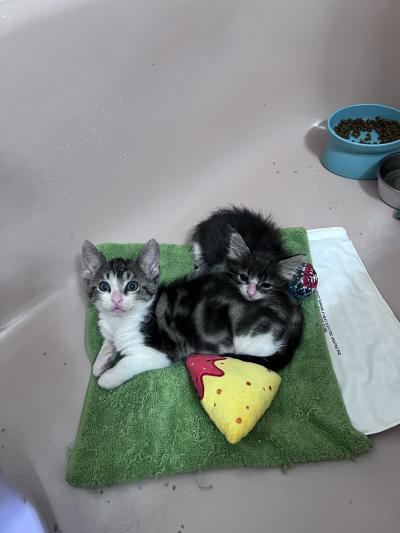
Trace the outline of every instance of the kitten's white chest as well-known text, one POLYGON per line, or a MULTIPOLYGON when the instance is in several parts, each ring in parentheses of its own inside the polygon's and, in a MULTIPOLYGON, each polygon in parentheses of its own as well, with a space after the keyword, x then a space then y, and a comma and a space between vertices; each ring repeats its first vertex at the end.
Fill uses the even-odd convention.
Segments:
POLYGON ((115 316, 111 313, 100 313, 99 318, 99 326, 101 333, 105 339, 109 340, 114 346, 117 351, 127 356, 135 347, 144 344, 144 337, 141 331, 141 325, 148 312, 151 301, 147 304, 143 305, 141 309, 136 309, 121 316, 115 316))

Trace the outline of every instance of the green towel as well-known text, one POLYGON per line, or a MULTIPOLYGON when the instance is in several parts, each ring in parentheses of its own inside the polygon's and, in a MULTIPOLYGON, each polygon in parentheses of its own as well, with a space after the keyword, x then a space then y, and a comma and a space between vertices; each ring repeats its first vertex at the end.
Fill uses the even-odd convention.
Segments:
MULTIPOLYGON (((66 479, 72 485, 94 489, 113 484, 180 473, 242 466, 287 468, 293 464, 346 458, 350 459, 369 449, 371 441, 352 427, 345 409, 331 364, 318 310, 315 294, 304 301, 305 327, 302 342, 292 362, 282 373, 282 385, 270 408, 249 435, 236 445, 229 444, 211 421, 203 409, 183 363, 165 369, 148 372, 137 376, 119 388, 111 391, 100 390, 95 379, 91 376, 74 446, 69 455, 66 479)), ((168 244, 161 246, 161 281, 168 281, 191 270, 192 260, 189 246, 168 244)), ((92 362, 95 358, 102 342, 97 326, 96 311, 89 305, 86 326, 86 348, 92 362)), ((306 232, 301 228, 284 229, 284 238, 292 253, 309 254, 306 232)), ((142 246, 137 244, 104 244, 98 247, 108 257, 133 257, 142 246)))

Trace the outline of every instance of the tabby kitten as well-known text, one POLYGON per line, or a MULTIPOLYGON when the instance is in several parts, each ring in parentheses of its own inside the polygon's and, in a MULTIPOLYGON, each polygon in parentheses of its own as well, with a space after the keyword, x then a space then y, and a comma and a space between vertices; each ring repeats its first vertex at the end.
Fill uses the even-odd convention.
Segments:
POLYGON ((265 298, 277 282, 290 281, 296 272, 298 267, 304 260, 303 256, 290 257, 284 246, 280 231, 278 227, 271 217, 267 217, 246 208, 231 207, 218 210, 207 219, 198 224, 193 233, 192 242, 196 266, 200 268, 216 268, 227 271, 243 297, 251 301, 265 298))
MULTIPOLYGON (((119 258, 108 261, 102 253, 89 241, 85 241, 82 248, 82 275, 88 297, 98 311, 99 315, 98 325, 104 341, 93 367, 93 373, 97 378, 110 368, 118 353, 126 357, 117 363, 116 367, 122 368, 134 358, 136 366, 141 368, 141 372, 155 368, 162 368, 170 365, 170 361, 164 354, 144 345, 144 336, 141 332, 141 325, 151 312, 151 308, 157 289, 159 273, 159 249, 157 244, 154 240, 148 242, 135 260, 127 260, 119 258)), ((113 388, 121 383, 113 385, 105 373, 98 383, 106 388, 113 388)))
POLYGON ((92 369, 94 374, 99 377, 98 382, 101 387, 109 389, 117 387, 134 376, 147 370, 163 368, 193 353, 215 354, 225 354, 247 361, 256 362, 274 370, 280 369, 289 362, 301 337, 303 318, 299 303, 284 289, 282 279, 272 279, 273 287, 264 298, 252 301, 244 298, 224 272, 200 272, 193 276, 188 276, 157 288, 160 265, 159 245, 152 239, 145 245, 135 260, 115 259, 109 262, 88 240, 84 243, 82 251, 83 276, 88 296, 99 311, 99 328, 105 340, 92 369), (123 357, 111 368, 118 352, 123 357))

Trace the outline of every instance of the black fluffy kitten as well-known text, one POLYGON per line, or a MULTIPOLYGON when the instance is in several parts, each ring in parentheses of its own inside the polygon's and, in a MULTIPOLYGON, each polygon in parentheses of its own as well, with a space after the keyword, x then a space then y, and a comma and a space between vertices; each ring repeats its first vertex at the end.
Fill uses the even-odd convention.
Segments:
POLYGON ((258 252, 273 256, 275 260, 287 258, 288 254, 284 246, 279 228, 270 216, 266 216, 243 207, 219 208, 208 218, 197 225, 193 233, 192 242, 200 247, 200 263, 207 267, 211 267, 222 263, 226 260, 228 247, 232 233, 238 233, 244 240, 251 253, 258 252))
POLYGON ((247 299, 252 301, 264 298, 277 282, 282 282, 291 280, 299 265, 304 260, 303 256, 290 257, 284 245, 279 228, 269 215, 268 217, 245 208, 232 207, 218 210, 195 228, 192 239, 193 250, 196 266, 200 268, 216 268, 227 271, 243 296, 247 299))
POLYGON ((264 298, 254 301, 250 301, 242 296, 226 274, 218 271, 207 272, 203 271, 194 276, 190 276, 159 287, 152 307, 152 311, 143 323, 142 331, 145 336, 146 344, 167 354, 171 360, 176 361, 193 353, 221 354, 260 364, 272 370, 279 370, 288 364, 292 357, 301 337, 303 325, 303 316, 301 307, 286 289, 286 283, 276 278, 271 280, 273 287, 264 298))

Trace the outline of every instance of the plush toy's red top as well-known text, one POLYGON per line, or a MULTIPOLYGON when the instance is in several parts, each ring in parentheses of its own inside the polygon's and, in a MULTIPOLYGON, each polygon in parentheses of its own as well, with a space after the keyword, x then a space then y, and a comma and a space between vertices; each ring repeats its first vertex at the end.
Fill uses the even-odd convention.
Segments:
POLYGON ((227 359, 225 357, 217 355, 191 355, 186 360, 186 365, 200 399, 203 399, 204 391, 203 376, 207 375, 219 377, 224 375, 223 371, 215 366, 215 361, 227 359))

